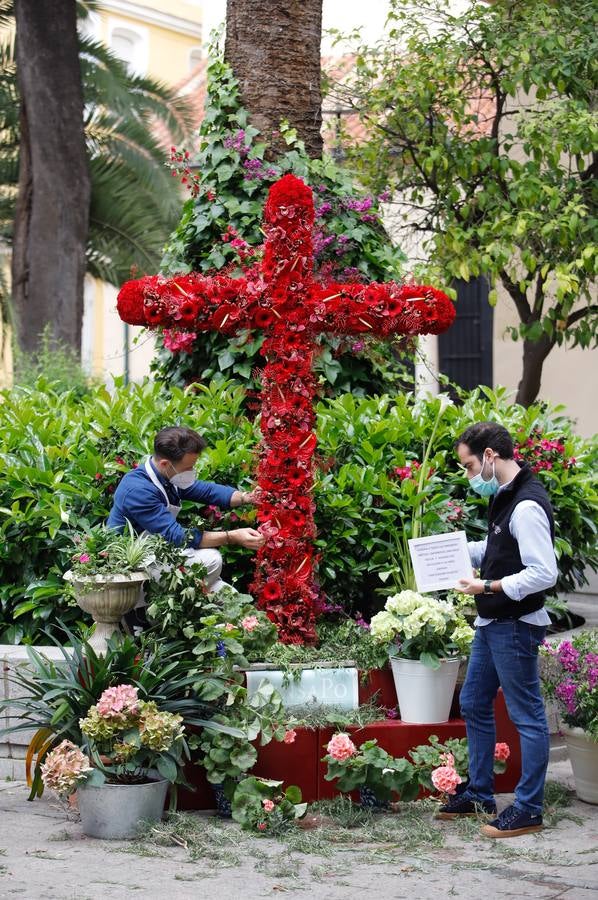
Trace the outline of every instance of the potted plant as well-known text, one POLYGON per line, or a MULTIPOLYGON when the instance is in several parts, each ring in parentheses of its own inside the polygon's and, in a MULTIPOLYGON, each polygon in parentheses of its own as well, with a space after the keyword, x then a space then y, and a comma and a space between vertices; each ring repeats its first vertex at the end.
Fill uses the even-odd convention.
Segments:
MULTIPOLYGON (((337 779, 337 788, 344 792, 359 789, 361 805, 373 809, 388 809, 393 794, 398 794, 403 802, 416 799, 421 788, 446 794, 453 794, 459 784, 467 779, 468 763, 468 748, 466 739, 452 738, 441 744, 436 735, 431 735, 427 744, 420 745, 409 751, 409 759, 393 756, 377 745, 377 740, 366 740, 358 749, 347 733, 336 733, 327 745, 327 754, 322 760, 329 765, 324 779, 329 781, 337 779)), ((510 752, 508 745, 504 743, 496 743, 494 758, 494 772, 505 772, 510 752)))
POLYGON ((283 782, 250 776, 244 779, 237 785, 232 802, 232 818, 246 830, 256 830, 260 833, 278 833, 290 824, 304 816, 307 809, 307 803, 302 803, 301 791, 297 786, 291 785, 286 790, 282 789, 283 782))
POLYGON ((468 652, 474 633, 463 616, 449 600, 440 600, 410 590, 406 590, 387 598, 384 610, 374 616, 371 622, 371 633, 374 638, 388 647, 402 721, 412 723, 440 723, 448 720, 461 657, 468 652))
MULTIPOLYGON (((124 685, 136 689, 140 704, 156 704, 157 710, 177 716, 185 726, 226 732, 234 736, 243 735, 241 731, 212 720, 217 707, 210 697, 218 690, 224 690, 225 680, 219 673, 198 671, 184 644, 169 642, 154 642, 146 638, 138 642, 129 637, 111 638, 105 654, 96 654, 92 647, 65 629, 70 647, 60 647, 63 659, 57 663, 46 658, 33 648, 28 647, 28 663, 20 666, 9 676, 10 683, 16 687, 19 696, 0 702, 0 712, 9 708, 14 723, 0 734, 35 729, 26 753, 25 774, 31 790, 30 799, 43 795, 42 767, 48 754, 66 740, 76 747, 87 745, 90 753, 93 749, 82 728, 83 723, 108 689, 124 685)), ((165 756, 160 767, 163 774, 173 776, 174 769, 165 756)), ((175 761, 177 765, 179 747, 187 757, 186 744, 175 743, 175 761)), ((107 758, 112 756, 103 750, 97 752, 107 758)), ((154 708, 142 706, 148 712, 154 708)))
POLYGON ((142 585, 148 578, 147 568, 156 561, 157 538, 149 534, 136 535, 128 522, 127 530, 121 534, 103 526, 97 526, 74 538, 77 550, 71 557, 71 568, 62 576, 71 585, 75 599, 81 608, 92 615, 95 623, 95 630, 89 642, 97 654, 106 652, 108 639, 119 630, 120 619, 135 607, 141 596, 142 585))
POLYGON ((232 682, 228 685, 222 711, 216 714, 212 721, 222 726, 222 732, 205 729, 198 735, 190 739, 190 748, 199 750, 198 764, 205 768, 207 781, 213 786, 217 809, 221 816, 227 817, 231 816, 231 802, 236 786, 243 777, 256 764, 258 753, 256 746, 258 739, 261 746, 268 744, 273 738, 283 741, 289 731, 282 723, 285 717, 281 697, 269 682, 263 681, 255 693, 248 695, 247 689, 237 682, 232 682))
POLYGON ((542 658, 541 679, 544 693, 547 699, 555 701, 561 721, 561 728, 567 745, 579 798, 590 803, 598 804, 598 634, 594 631, 582 631, 555 645, 545 642, 541 649, 542 658))
POLYGON ((347 733, 336 733, 327 744, 327 753, 323 760, 329 766, 324 779, 331 781, 336 779, 338 789, 345 793, 359 788, 361 805, 373 809, 388 807, 393 794, 398 794, 404 800, 414 800, 419 790, 413 765, 406 758, 394 758, 386 751, 379 747, 376 739, 365 741, 358 749, 347 733))
POLYGON ((67 739, 48 753, 40 768, 44 785, 65 795, 77 789, 83 832, 89 836, 107 839, 122 839, 134 837, 141 821, 158 821, 162 816, 169 784, 176 781, 188 752, 181 716, 158 708, 157 702, 140 700, 138 687, 127 684, 120 684, 106 689, 80 722, 84 747, 77 747, 67 739))
MULTIPOLYGON (((428 739, 428 743, 417 746, 408 752, 414 766, 419 785, 430 791, 438 790, 443 794, 455 793, 457 786, 468 779, 468 744, 466 738, 449 738, 442 744, 436 735, 431 734, 428 739)), ((495 774, 505 773, 507 767, 507 761, 511 755, 509 746, 504 742, 495 743, 493 770, 495 774)))

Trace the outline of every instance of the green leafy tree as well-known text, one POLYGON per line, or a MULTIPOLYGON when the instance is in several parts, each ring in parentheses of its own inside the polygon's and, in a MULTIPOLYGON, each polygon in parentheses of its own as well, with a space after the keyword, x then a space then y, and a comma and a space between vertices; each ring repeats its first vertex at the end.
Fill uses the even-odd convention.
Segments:
POLYGON ((589 0, 555 3, 550 0, 508 0, 494 3, 470 2, 463 13, 453 14, 444 0, 392 0, 386 38, 373 48, 362 48, 357 56, 353 81, 345 90, 367 124, 367 138, 352 150, 351 159, 365 184, 378 191, 390 186, 408 214, 404 227, 422 238, 429 262, 427 270, 432 280, 448 276, 468 280, 479 275, 504 286, 518 314, 520 326, 511 328, 513 338, 523 339, 523 370, 516 401, 528 406, 539 394, 543 363, 555 345, 571 344, 586 348, 595 342, 598 306, 592 296, 596 267, 596 142, 598 131, 595 108, 597 9, 589 0))

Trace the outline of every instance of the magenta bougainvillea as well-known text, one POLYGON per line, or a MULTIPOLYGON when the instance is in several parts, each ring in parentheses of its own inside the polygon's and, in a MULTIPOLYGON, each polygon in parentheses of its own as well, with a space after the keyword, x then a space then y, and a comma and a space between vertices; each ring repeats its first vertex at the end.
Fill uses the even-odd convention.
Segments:
POLYGON ((313 270, 314 205, 311 191, 300 178, 287 174, 271 187, 265 207, 264 222, 265 243, 262 261, 245 269, 239 278, 223 273, 210 276, 194 273, 173 277, 149 276, 125 283, 118 296, 118 312, 127 323, 163 329, 180 343, 196 340, 201 332, 215 330, 231 335, 243 330, 266 332, 262 350, 266 363, 262 374, 261 437, 257 478, 260 494, 257 516, 267 541, 257 554, 256 573, 252 588, 260 606, 277 625, 281 641, 299 643, 314 641, 318 590, 314 577, 317 560, 314 548, 313 458, 316 445, 314 401, 317 389, 312 367, 319 335, 325 332, 340 335, 371 335, 380 338, 442 332, 452 324, 455 314, 454 305, 444 293, 429 286, 392 283, 340 283, 319 278, 313 270))

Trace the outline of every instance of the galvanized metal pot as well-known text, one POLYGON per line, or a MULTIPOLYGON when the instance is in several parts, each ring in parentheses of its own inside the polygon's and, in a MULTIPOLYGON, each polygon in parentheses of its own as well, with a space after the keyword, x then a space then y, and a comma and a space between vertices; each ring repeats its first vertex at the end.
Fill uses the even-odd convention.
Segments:
POLYGON ((135 785, 113 784, 106 783, 100 786, 80 785, 77 791, 82 830, 88 836, 110 840, 130 839, 136 837, 142 822, 156 822, 162 819, 169 782, 159 777, 156 772, 157 780, 135 785))

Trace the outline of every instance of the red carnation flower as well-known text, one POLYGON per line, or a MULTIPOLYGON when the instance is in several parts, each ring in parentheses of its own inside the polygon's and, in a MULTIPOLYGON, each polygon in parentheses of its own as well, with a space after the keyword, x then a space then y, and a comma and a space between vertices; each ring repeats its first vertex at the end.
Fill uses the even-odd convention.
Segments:
POLYGON ((135 280, 127 281, 120 289, 117 299, 117 308, 120 318, 125 322, 132 325, 146 325, 146 319, 144 305, 144 288, 148 279, 145 278, 135 280))

